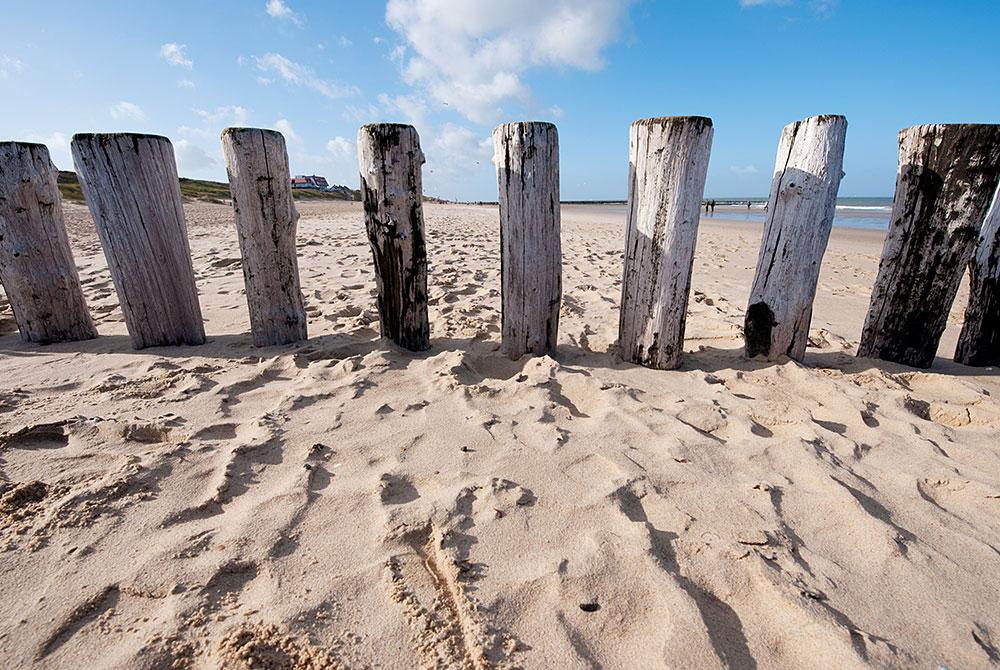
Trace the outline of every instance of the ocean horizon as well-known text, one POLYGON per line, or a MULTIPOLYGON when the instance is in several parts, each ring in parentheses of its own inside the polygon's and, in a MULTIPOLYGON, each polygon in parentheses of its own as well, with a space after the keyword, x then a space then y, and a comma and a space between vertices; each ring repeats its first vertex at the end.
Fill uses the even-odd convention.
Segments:
MULTIPOLYGON (((835 227, 887 230, 893 202, 893 197, 838 197, 833 225, 835 227)), ((706 218, 746 221, 763 222, 767 216, 763 208, 768 198, 715 198, 716 210, 713 214, 709 214, 706 218), (751 203, 751 208, 744 208, 747 202, 751 203)))

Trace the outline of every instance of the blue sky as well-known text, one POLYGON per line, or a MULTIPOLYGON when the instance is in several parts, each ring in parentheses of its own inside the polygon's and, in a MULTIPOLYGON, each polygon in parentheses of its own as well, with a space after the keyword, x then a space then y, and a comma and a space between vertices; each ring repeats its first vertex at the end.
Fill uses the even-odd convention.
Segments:
POLYGON ((921 122, 1000 122, 1000 52, 995 48, 1000 6, 996 0, 706 0, 691 2, 660 0, 280 0, 31 2, 5 1, 0 42, 0 139, 45 141, 58 167, 70 169, 68 137, 82 131, 138 131, 164 134, 174 141, 181 176, 226 179, 218 135, 227 124, 272 127, 285 132, 293 172, 326 174, 332 181, 358 187, 354 141, 360 123, 399 120, 416 124, 426 156, 425 193, 457 199, 496 199, 490 132, 498 122, 531 118, 554 121, 560 130, 562 194, 566 200, 625 197, 629 123, 645 116, 700 114, 714 118, 715 136, 706 194, 711 197, 765 195, 781 126, 814 113, 840 113, 849 118, 842 196, 891 196, 895 179, 897 130, 921 122))

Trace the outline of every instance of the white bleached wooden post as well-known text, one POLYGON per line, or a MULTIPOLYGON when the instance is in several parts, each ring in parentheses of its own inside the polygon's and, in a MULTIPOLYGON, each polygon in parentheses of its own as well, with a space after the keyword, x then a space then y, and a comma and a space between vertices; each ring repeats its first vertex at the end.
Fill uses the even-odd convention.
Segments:
POLYGON ((372 124, 361 127, 358 134, 358 151, 366 227, 375 265, 381 334, 407 350, 420 351, 429 348, 429 324, 427 298, 427 263, 422 205, 421 167, 425 159, 420 147, 418 133, 412 126, 399 124, 372 124))
POLYGON ((558 336, 559 313, 561 304, 561 260, 558 133, 554 124, 539 122, 518 122, 498 126, 493 132, 494 156, 498 179, 501 249, 502 316, 501 352, 511 359, 517 359, 527 353, 538 356, 555 353, 558 336))
POLYGON ((159 136, 123 133, 75 134, 71 146, 79 180, 102 244, 133 346, 138 349, 154 346, 205 343, 205 333, 197 294, 173 149, 169 140, 159 136))
POLYGON ((983 226, 977 251, 970 265, 970 295, 963 326, 955 353, 955 361, 972 366, 1000 366, 1000 188, 998 188, 983 226))
POLYGON ((631 126, 627 225, 618 346, 619 355, 623 360, 658 369, 673 369, 680 365, 684 342, 685 320, 700 213, 713 135, 712 120, 704 117, 663 117, 637 120, 631 126))
POLYGON ((916 367, 929 367, 933 362, 950 309, 966 267, 974 255, 982 224, 1000 176, 1000 125, 959 124, 915 126, 901 131, 899 137, 899 165, 893 211, 857 356, 883 359, 916 367))
POLYGON ((744 335, 746 356, 764 355, 770 361, 784 356, 800 361, 805 354, 815 295, 822 259, 826 249, 836 209, 836 199, 841 181, 847 124, 843 116, 822 115, 795 122, 784 128, 779 142, 763 237, 745 320, 744 335))
POLYGON ((307 323, 300 286, 295 238, 299 215, 293 203, 285 140, 279 132, 254 128, 226 128, 222 134, 223 152, 226 160, 241 254, 253 341, 256 346, 280 345, 307 339, 307 323))
POLYGON ((0 147, 0 280, 8 297, 22 340, 30 342, 45 343, 91 339, 97 336, 80 284, 63 219, 61 199, 57 184, 57 172, 44 145, 18 142, 1 142, 0 147))

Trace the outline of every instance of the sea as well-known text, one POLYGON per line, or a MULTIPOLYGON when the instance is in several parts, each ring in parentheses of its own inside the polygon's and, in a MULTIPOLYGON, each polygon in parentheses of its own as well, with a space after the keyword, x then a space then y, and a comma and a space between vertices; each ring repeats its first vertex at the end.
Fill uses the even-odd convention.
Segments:
MULTIPOLYGON (((887 230, 893 202, 892 197, 838 197, 833 226, 838 227, 887 230)), ((764 210, 765 198, 717 198, 715 214, 702 215, 703 217, 733 220, 763 222, 767 216, 764 210), (745 207, 749 201, 750 207, 745 207)))

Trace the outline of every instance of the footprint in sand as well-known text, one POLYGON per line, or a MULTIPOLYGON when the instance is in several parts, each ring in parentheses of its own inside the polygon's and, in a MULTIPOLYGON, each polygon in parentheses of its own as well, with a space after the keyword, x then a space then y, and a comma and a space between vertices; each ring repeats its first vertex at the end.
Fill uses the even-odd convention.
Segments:
POLYGON ((384 473, 380 479, 380 489, 379 493, 380 499, 383 505, 396 505, 408 503, 420 498, 419 493, 408 477, 384 473))

